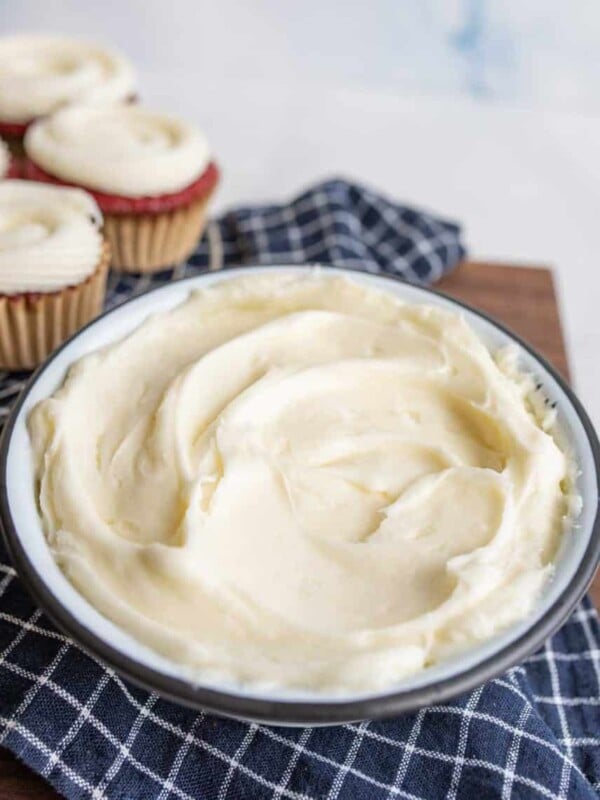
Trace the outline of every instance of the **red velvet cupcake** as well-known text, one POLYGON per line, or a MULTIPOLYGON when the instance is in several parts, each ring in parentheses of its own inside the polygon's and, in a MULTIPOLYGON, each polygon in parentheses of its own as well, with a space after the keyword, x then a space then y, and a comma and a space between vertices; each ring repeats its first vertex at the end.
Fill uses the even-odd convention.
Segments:
POLYGON ((10 370, 30 369, 36 366, 67 338, 100 313, 103 305, 109 262, 109 248, 101 234, 102 216, 95 201, 83 191, 20 180, 1 180, 0 185, 0 368, 10 370))
POLYGON ((15 157, 21 158, 24 135, 31 122, 68 104, 83 102, 97 104, 125 102, 136 94, 134 72, 129 62, 119 54, 87 42, 54 35, 27 34, 0 38, 0 134, 7 142, 15 157))
POLYGON ((205 226, 208 204, 220 176, 201 131, 177 118, 153 112, 137 106, 97 107, 83 106, 67 108, 33 124, 25 135, 26 176, 33 180, 78 186, 92 194, 103 213, 105 221, 104 233, 111 246, 113 268, 130 272, 151 272, 170 267, 185 260, 195 248, 205 226))

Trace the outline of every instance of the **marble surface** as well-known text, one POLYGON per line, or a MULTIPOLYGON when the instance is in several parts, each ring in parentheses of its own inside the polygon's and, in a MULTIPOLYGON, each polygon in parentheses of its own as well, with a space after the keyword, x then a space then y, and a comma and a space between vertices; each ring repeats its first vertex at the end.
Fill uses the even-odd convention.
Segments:
POLYGON ((600 276, 598 236, 600 213, 600 6, 586 0, 528 0, 373 0, 369 2, 325 0, 221 0, 217 3, 188 0, 123 0, 101 4, 64 0, 59 4, 36 0, 23 0, 3 6, 3 30, 52 30, 87 36, 119 46, 139 65, 142 99, 148 104, 184 113, 206 128, 225 173, 216 208, 287 197, 314 180, 335 174, 347 175, 462 222, 472 257, 548 264, 555 270, 575 384, 595 421, 600 426, 600 276))

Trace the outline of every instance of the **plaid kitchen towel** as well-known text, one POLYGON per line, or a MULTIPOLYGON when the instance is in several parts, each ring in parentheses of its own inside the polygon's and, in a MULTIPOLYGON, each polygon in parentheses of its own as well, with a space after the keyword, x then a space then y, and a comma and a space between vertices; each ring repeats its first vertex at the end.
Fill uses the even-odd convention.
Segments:
MULTIPOLYGON (((31 601, 0 548, 0 741, 71 800, 86 798, 165 800, 284 798, 349 798, 425 800, 429 798, 593 798, 600 787, 600 629, 594 608, 586 600, 546 646, 520 666, 475 691, 452 702, 389 721, 360 723, 334 727, 285 729, 221 719, 180 707, 129 684, 62 636, 31 601)), ((236 210, 214 223, 187 266, 153 277, 112 276, 108 302, 114 304, 157 283, 226 264, 318 261, 396 274, 415 282, 432 282, 464 256, 457 226, 396 204, 354 185, 336 179, 311 189, 288 205, 236 210)), ((0 388, 5 414, 27 376, 3 376, 0 388)))

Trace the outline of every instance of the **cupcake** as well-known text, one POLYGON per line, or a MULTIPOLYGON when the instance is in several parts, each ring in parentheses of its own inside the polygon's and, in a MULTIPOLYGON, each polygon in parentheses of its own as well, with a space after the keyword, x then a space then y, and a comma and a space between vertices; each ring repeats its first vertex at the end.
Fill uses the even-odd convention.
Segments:
POLYGON ((109 259, 109 249, 100 232, 102 216, 93 198, 81 190, 58 187, 20 180, 0 181, 0 369, 29 369, 41 362, 62 342, 101 311, 104 298, 109 259))
POLYGON ((67 104, 85 102, 96 104, 119 103, 133 98, 135 94, 134 72, 128 61, 118 54, 90 43, 53 35, 17 35, 0 38, 0 134, 8 141, 14 155, 22 155, 22 140, 27 127, 34 119, 52 112, 67 104))
POLYGON ((29 179, 81 187, 94 196, 104 216, 106 237, 111 247, 113 268, 129 272, 152 272, 175 265, 186 259, 194 249, 205 225, 208 203, 218 180, 218 170, 212 159, 205 137, 198 129, 175 117, 150 111, 138 105, 103 107, 82 105, 64 109, 31 125, 25 137, 26 174, 29 179))

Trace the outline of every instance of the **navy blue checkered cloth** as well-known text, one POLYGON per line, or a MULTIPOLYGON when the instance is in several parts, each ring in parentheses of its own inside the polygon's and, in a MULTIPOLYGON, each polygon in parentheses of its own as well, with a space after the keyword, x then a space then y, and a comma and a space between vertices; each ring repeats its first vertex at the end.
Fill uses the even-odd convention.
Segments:
MULTIPOLYGON (((556 636, 522 665, 456 701, 386 722, 367 722, 329 728, 282 729, 221 719, 180 707, 129 684, 60 634, 28 597, 0 547, 0 741, 70 799, 193 800, 272 798, 352 798, 425 800, 431 798, 595 798, 600 784, 600 629, 596 612, 586 600, 556 636)), ((152 278, 112 277, 108 303, 116 303, 159 282, 232 263, 319 261, 396 274, 416 282, 432 282, 464 256, 457 226, 398 205, 344 181, 332 181, 313 188, 288 205, 234 211, 213 223, 190 263, 152 278)), ((5 415, 23 384, 24 376, 1 377, 0 390, 5 415)))

